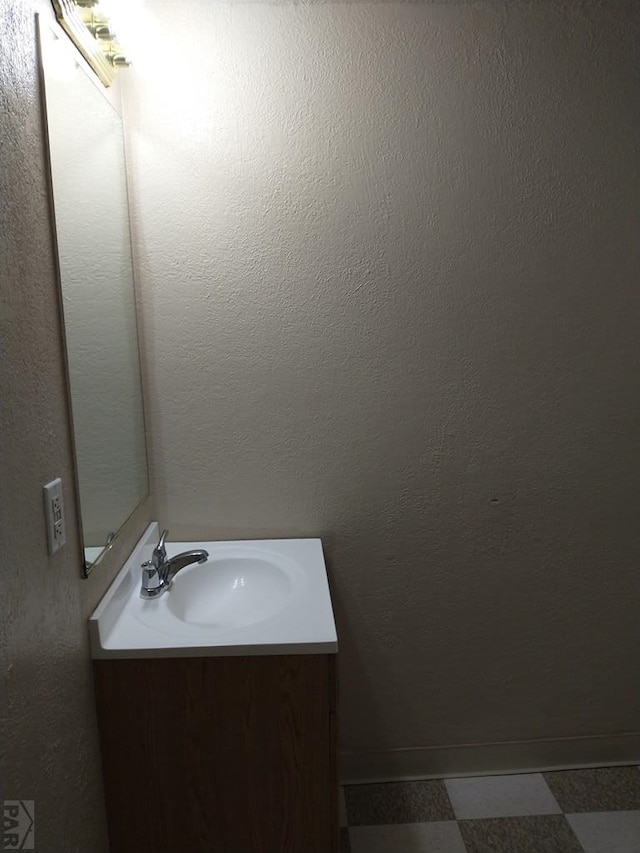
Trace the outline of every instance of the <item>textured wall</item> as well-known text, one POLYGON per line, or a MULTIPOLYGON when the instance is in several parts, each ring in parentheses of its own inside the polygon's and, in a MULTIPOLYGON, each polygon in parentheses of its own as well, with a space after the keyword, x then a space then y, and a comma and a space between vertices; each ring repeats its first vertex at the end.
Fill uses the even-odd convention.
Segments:
POLYGON ((618 733, 638 729, 640 695, 637 690, 638 506, 638 282, 640 14, 638 5, 612 2, 334 5, 220 4, 155 0, 148 4, 148 52, 141 51, 126 90, 134 184, 159 515, 176 536, 322 535, 327 545, 341 636, 342 747, 354 751, 618 733))
POLYGON ((111 552, 88 580, 81 580, 81 555, 77 527, 60 321, 44 160, 44 143, 37 74, 34 11, 39 9, 48 20, 52 14, 50 4, 26 0, 0 0, 0 245, 0 449, 3 469, 0 478, 0 555, 1 575, 0 646, 2 682, 0 689, 0 799, 35 799, 36 849, 52 853, 103 853, 107 846, 86 619, 142 529, 152 509, 144 507, 128 525, 111 552), (67 547, 48 558, 43 511, 42 485, 57 475, 63 478, 67 520, 67 547))

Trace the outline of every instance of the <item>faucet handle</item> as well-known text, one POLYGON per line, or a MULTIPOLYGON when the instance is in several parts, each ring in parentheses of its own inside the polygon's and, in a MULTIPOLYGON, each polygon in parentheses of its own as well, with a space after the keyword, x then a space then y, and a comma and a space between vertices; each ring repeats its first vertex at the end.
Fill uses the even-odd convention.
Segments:
POLYGON ((166 554, 165 541, 168 534, 168 529, 164 529, 161 534, 160 538, 153 552, 151 561, 154 567, 159 570, 162 567, 166 560, 166 554))

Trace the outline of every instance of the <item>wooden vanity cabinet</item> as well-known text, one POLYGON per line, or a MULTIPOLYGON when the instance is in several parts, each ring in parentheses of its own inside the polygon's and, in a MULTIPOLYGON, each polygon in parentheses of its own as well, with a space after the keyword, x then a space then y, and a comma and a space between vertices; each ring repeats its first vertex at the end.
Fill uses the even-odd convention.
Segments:
POLYGON ((337 693, 336 654, 270 656, 94 660, 94 673, 111 853, 337 853, 339 836, 336 715, 337 693))

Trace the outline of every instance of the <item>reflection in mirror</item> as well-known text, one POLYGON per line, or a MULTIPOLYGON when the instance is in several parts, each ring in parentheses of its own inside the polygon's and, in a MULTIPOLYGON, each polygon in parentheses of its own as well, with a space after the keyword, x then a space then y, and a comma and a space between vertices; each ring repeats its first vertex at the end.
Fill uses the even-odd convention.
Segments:
POLYGON ((132 259, 121 118, 99 84, 63 35, 39 23, 52 183, 80 507, 87 573, 149 490, 133 280, 132 259))

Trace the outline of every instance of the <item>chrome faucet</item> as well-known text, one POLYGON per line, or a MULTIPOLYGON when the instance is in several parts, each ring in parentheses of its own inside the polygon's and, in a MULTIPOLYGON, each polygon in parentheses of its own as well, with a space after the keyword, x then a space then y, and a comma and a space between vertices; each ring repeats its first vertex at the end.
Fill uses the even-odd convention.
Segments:
POLYGON ((145 599, 158 597, 169 590, 174 577, 181 569, 194 563, 205 563, 209 555, 206 550, 195 550, 183 552, 167 560, 165 541, 169 531, 164 528, 158 543, 154 549, 151 560, 142 564, 142 582, 140 597, 145 599))

